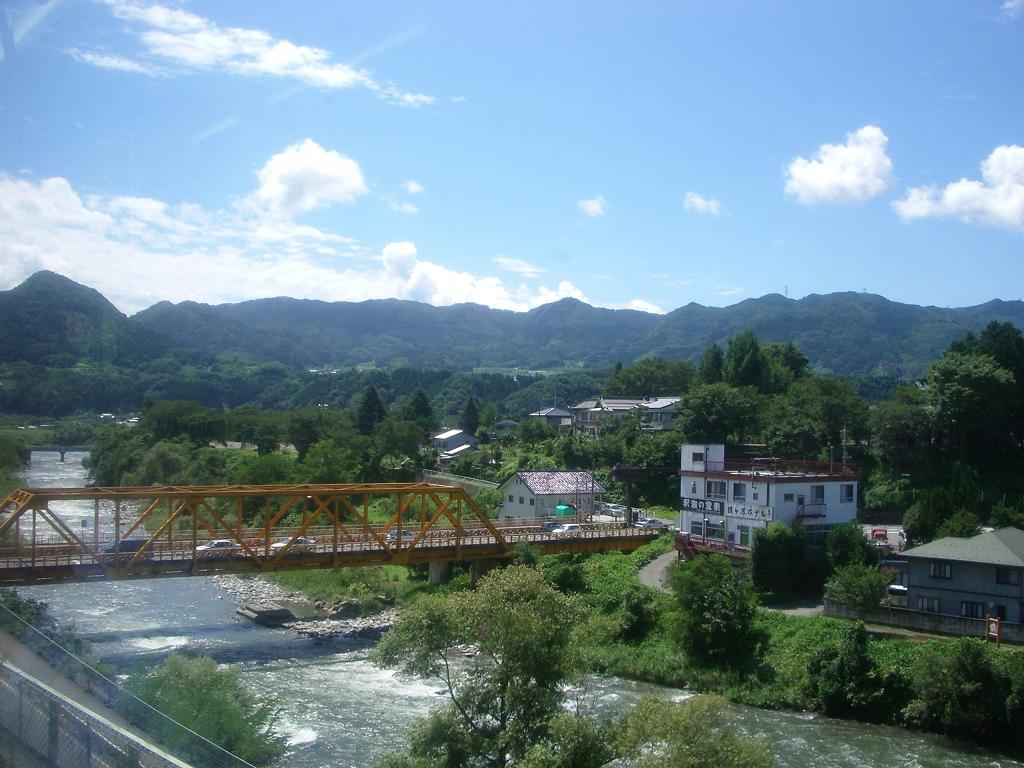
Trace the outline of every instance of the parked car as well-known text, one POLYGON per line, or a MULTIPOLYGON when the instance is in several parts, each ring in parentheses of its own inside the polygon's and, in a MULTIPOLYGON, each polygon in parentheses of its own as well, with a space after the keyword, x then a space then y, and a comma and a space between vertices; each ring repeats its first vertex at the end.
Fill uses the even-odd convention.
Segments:
POLYGON ((668 524, 661 520, 656 518, 647 518, 647 519, 636 524, 636 527, 647 530, 663 531, 667 531, 669 527, 668 524))
MULTIPOLYGON (((418 530, 403 529, 401 532, 401 542, 404 544, 408 544, 414 541, 419 534, 418 530)), ((389 543, 395 543, 398 537, 396 530, 391 530, 386 533, 386 538, 389 543)))
POLYGON ((205 544, 196 547, 195 552, 197 556, 204 557, 228 556, 241 549, 241 545, 233 540, 227 539, 222 539, 218 540, 212 540, 205 544))
POLYGON ((147 539, 124 539, 119 544, 113 543, 102 546, 97 553, 97 559, 102 565, 111 566, 115 565, 115 561, 119 560, 121 565, 127 564, 127 563, 135 553, 142 549, 147 542, 147 539), (120 554, 119 559, 115 554, 119 550, 120 554))
POLYGON ((568 523, 559 526, 552 531, 552 536, 556 538, 571 537, 581 536, 582 532, 582 526, 574 523, 568 523))
POLYGON ((288 553, 299 552, 306 552, 315 550, 317 542, 313 539, 305 537, 298 537, 293 541, 287 538, 277 540, 269 546, 273 555, 288 547, 288 553), (290 548, 288 543, 291 542, 290 548))
POLYGON ((540 523, 538 527, 541 532, 552 532, 561 526, 563 524, 555 520, 545 520, 540 523))

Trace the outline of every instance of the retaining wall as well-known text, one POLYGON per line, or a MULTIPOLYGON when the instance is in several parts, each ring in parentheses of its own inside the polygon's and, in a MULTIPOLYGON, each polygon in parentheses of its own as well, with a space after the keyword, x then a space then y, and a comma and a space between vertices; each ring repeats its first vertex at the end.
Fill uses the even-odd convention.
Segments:
MULTIPOLYGON (((866 623, 881 624, 932 633, 959 636, 984 637, 985 620, 942 614, 922 612, 903 608, 882 606, 859 617, 854 611, 839 603, 827 598, 824 601, 824 615, 850 619, 862 618, 866 623)), ((1024 643, 1024 625, 1003 622, 1001 628, 1001 640, 1016 643, 1024 643)))
POLYGON ((161 751, 83 707, 18 669, 4 663, 0 665, 0 765, 22 768, 191 768, 187 764, 161 751))

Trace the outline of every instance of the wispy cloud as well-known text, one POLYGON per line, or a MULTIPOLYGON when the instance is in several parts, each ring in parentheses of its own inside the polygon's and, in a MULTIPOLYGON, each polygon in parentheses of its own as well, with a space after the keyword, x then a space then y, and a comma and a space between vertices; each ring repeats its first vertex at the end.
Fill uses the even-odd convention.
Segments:
POLYGON ((382 198, 389 208, 397 212, 410 215, 418 214, 420 211, 419 207, 410 202, 404 201, 397 201, 392 195, 384 195, 382 198))
POLYGON ((1003 0, 1000 9, 1000 17, 1005 21, 1012 21, 1020 18, 1024 11, 1024 0, 1003 0))
POLYGON ((605 215, 608 209, 608 205, 603 195, 600 194, 593 198, 579 200, 577 204, 580 210, 589 217, 599 217, 605 215))
POLYGON ((200 143, 213 136, 235 125, 239 120, 234 116, 230 116, 217 122, 205 129, 195 134, 192 138, 192 143, 200 143))
POLYGON ((423 193, 424 189, 421 183, 411 179, 403 182, 402 187, 407 194, 416 195, 423 193))
POLYGON ((719 215, 722 209, 721 203, 717 200, 713 198, 703 196, 693 191, 688 191, 684 198, 683 205, 684 209, 690 211, 702 214, 719 215))
POLYGON ((501 256, 497 256, 492 260, 504 269, 511 272, 517 273, 530 278, 534 278, 546 271, 544 269, 535 265, 520 259, 501 256))
POLYGON ((742 293, 746 290, 744 288, 732 285, 720 285, 715 287, 716 294, 724 297, 737 295, 742 293))
POLYGON ((995 148, 981 164, 981 181, 962 178, 939 189, 933 186, 911 187, 902 199, 893 202, 893 207, 903 221, 927 218, 952 217, 966 222, 992 225, 1024 233, 1024 146, 1005 145, 995 148))
MULTIPOLYGON (((390 81, 380 81, 349 63, 334 61, 329 51, 275 38, 263 30, 220 26, 211 20, 184 10, 126 0, 105 0, 116 17, 133 25, 148 58, 190 71, 215 71, 246 76, 278 77, 295 81, 298 86, 340 89, 360 86, 368 89, 387 102, 400 106, 419 107, 435 103, 436 97, 402 89, 390 81)), ((95 52, 77 50, 70 55, 91 65, 151 74, 152 66, 95 52)), ((364 52, 363 58, 373 55, 377 48, 391 47, 420 32, 415 29, 387 40, 364 52)))
POLYGON ((104 69, 152 76, 160 73, 157 69, 120 56, 98 52, 85 51, 77 48, 68 48, 65 52, 74 59, 104 69))
POLYGON ((845 203, 863 201, 881 194, 890 186, 892 163, 886 152, 888 139, 881 129, 872 125, 867 125, 848 135, 844 145, 822 144, 812 159, 797 157, 788 165, 785 191, 804 205, 820 203, 845 203))

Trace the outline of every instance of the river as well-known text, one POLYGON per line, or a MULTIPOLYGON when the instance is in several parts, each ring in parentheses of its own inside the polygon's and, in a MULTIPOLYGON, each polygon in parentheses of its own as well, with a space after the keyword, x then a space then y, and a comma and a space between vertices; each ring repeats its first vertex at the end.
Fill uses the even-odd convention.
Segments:
MULTIPOLYGON (((72 623, 92 640, 95 655, 124 671, 140 661, 157 659, 175 649, 210 656, 234 668, 259 696, 274 700, 281 709, 281 727, 289 739, 289 753, 278 763, 289 768, 368 767, 378 754, 402 744, 409 721, 444 700, 438 685, 405 678, 373 666, 367 659, 368 647, 339 639, 320 644, 286 629, 263 628, 235 616, 233 599, 209 576, 116 582, 41 586, 20 589, 25 594, 47 602, 60 621, 72 623)), ((827 766, 914 768, 1022 766, 1020 762, 942 737, 803 714, 735 706, 729 709, 728 720, 740 733, 766 736, 775 748, 777 768, 805 768, 827 766)), ((80 466, 85 454, 69 453, 62 464, 57 453, 34 452, 24 480, 27 486, 66 487, 85 485, 87 472, 80 466)), ((586 700, 595 716, 606 717, 619 714, 653 686, 612 678, 590 677, 586 682, 586 700)), ((54 509, 69 519, 82 520, 93 514, 90 503, 54 509)), ((681 700, 688 694, 680 690, 662 689, 665 694, 681 700)))

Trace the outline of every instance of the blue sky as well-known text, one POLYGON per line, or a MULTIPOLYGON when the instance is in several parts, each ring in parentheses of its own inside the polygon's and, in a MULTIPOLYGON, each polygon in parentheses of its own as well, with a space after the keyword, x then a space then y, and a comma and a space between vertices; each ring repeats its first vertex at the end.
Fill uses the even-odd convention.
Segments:
POLYGON ((791 296, 861 289, 908 303, 963 306, 1024 294, 1024 0, 825 3, 818 2, 286 3, 113 0, 0 0, 0 289, 11 288, 37 269, 50 269, 97 288, 128 314, 164 299, 217 303, 283 295, 331 301, 394 297, 444 304, 470 301, 518 311, 570 295, 595 305, 663 312, 691 302, 721 306, 776 291, 791 296))

